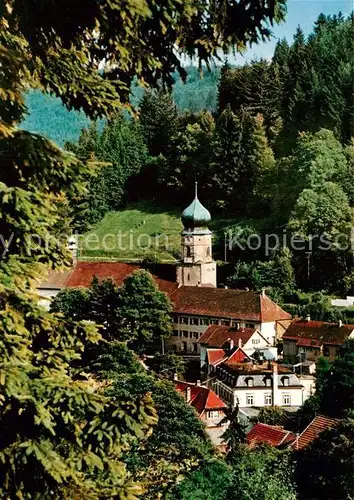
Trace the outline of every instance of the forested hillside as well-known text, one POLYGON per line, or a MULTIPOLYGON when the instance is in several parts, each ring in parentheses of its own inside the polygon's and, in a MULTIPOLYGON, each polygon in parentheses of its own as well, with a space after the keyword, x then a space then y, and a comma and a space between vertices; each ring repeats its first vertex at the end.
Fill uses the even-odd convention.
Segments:
MULTIPOLYGON (((68 111, 59 98, 42 93, 38 90, 30 90, 26 96, 26 104, 29 111, 22 124, 23 128, 30 131, 43 134, 63 146, 65 142, 77 140, 82 128, 89 126, 90 121, 83 112, 68 111)), ((191 66, 186 69, 188 75, 185 84, 177 72, 173 76, 175 82, 173 89, 174 99, 179 109, 183 110, 188 109, 195 112, 204 109, 215 111, 217 104, 217 86, 220 70, 217 66, 208 71, 205 67, 202 73, 195 67, 191 66)), ((136 106, 143 95, 143 89, 135 85, 132 88, 132 101, 136 106)))
MULTIPOLYGON (((350 243, 354 201, 353 91, 352 84, 353 59, 350 52, 352 20, 338 16, 330 17, 320 16, 311 35, 307 39, 299 27, 290 46, 284 40, 278 42, 272 61, 257 61, 241 67, 223 66, 217 88, 218 104, 214 114, 205 109, 199 111, 181 110, 171 95, 163 92, 145 92, 139 102, 139 116, 133 120, 119 115, 101 131, 94 125, 83 131, 78 141, 66 145, 84 161, 94 158, 104 163, 90 183, 88 194, 75 205, 75 224, 81 231, 101 220, 107 212, 123 209, 126 203, 147 199, 161 206, 182 210, 192 197, 194 181, 198 180, 202 199, 212 211, 214 217, 236 220, 227 231, 229 268, 224 277, 230 286, 256 288, 267 287, 276 294, 280 291, 284 300, 293 300, 293 291, 297 289, 343 293, 352 293, 354 284, 353 256, 350 243), (255 246, 249 242, 253 234, 260 243, 255 246), (239 245, 234 242, 235 235, 246 245, 239 245), (295 237, 301 242, 296 246, 291 243, 295 237)), ((217 234, 216 255, 223 256, 224 235, 217 234)))

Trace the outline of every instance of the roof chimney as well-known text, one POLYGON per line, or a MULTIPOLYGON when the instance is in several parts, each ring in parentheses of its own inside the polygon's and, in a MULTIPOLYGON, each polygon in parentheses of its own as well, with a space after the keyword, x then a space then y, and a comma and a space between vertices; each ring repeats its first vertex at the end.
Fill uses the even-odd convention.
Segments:
POLYGON ((197 380, 196 384, 199 388, 201 385, 201 381, 199 380, 197 380))
POLYGON ((340 319, 338 323, 339 328, 341 328, 343 325, 343 323, 341 319, 340 319))
POLYGON ((309 321, 307 322, 311 321, 311 316, 308 314, 306 317, 306 321, 309 321))
POLYGON ((188 385, 186 388, 186 401, 188 404, 191 400, 191 389, 188 385))
POLYGON ((173 380, 178 380, 178 374, 175 372, 173 375, 173 380))
POLYGON ((234 340, 230 339, 230 349, 231 351, 234 347, 234 340))
POLYGON ((265 288, 262 288, 262 293, 261 291, 262 298, 265 298, 266 294, 265 292, 265 288))
POLYGON ((240 337, 238 340, 238 348, 242 348, 242 340, 240 337))
POLYGON ((273 363, 273 396, 272 400, 273 406, 278 406, 278 367, 277 363, 273 363))

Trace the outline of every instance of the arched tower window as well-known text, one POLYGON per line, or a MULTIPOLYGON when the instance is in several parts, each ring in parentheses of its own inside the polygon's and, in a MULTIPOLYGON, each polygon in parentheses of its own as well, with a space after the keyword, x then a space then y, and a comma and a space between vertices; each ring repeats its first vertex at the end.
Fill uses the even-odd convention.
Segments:
POLYGON ((210 257, 211 253, 211 251, 210 247, 207 247, 207 257, 210 257))
POLYGON ((187 246, 186 249, 186 257, 191 257, 191 250, 190 246, 187 246))

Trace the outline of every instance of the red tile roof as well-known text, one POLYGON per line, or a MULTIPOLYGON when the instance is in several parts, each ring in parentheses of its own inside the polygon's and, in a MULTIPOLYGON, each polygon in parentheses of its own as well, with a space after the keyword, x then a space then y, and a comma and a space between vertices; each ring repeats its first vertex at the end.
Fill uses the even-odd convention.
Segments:
POLYGON ((251 328, 245 328, 241 329, 233 328, 228 326, 210 325, 201 336, 198 342, 209 346, 218 347, 222 347, 226 341, 230 340, 234 340, 234 345, 237 346, 239 339, 241 340, 243 345, 249 340, 254 333, 255 329, 251 328))
POLYGON ((255 292, 228 289, 198 287, 180 286, 171 296, 175 312, 179 313, 218 317, 239 319, 262 322, 270 322, 280 320, 291 319, 291 315, 283 310, 268 297, 255 292))
POLYGON ((333 344, 337 345, 342 344, 354 329, 354 325, 350 325, 335 323, 329 323, 318 321, 310 321, 294 320, 289 326, 283 336, 283 340, 296 340, 299 346, 319 347, 324 344, 333 344))
POLYGON ((209 365, 215 365, 226 357, 225 351, 222 349, 207 349, 207 360, 209 365))
MULTIPOLYGON (((125 279, 135 271, 142 269, 139 265, 116 262, 81 262, 79 261, 71 271, 65 273, 63 278, 63 273, 53 272, 50 273, 46 282, 40 285, 40 288, 59 288, 90 287, 92 280, 95 276, 100 280, 112 278, 118 286, 122 285, 125 279)), ((153 276, 160 290, 170 295, 178 286, 175 282, 162 279, 156 276, 153 276)))
POLYGON ((215 392, 208 388, 204 386, 200 386, 186 382, 178 381, 174 381, 176 390, 186 396, 187 388, 190 388, 191 392, 191 398, 189 404, 195 408, 200 416, 204 411, 209 410, 218 410, 225 409, 226 407, 225 403, 217 396, 215 392))
POLYGON ((292 444, 292 448, 296 450, 300 450, 306 447, 317 438, 324 431, 332 428, 339 424, 340 419, 331 418, 321 415, 317 415, 312 421, 292 444))
MULTIPOLYGON (((169 295, 174 305, 174 312, 216 317, 231 318, 262 322, 291 319, 291 315, 285 312, 268 297, 255 292, 207 287, 178 286, 176 282, 153 276, 161 291, 169 295)), ((125 278, 141 267, 139 265, 116 262, 78 262, 69 274, 53 273, 49 275, 46 283, 38 287, 43 288, 89 287, 95 275, 99 279, 112 278, 120 287, 125 278)))
POLYGON ((244 363, 251 360, 251 359, 241 348, 237 348, 231 355, 224 363, 225 365, 229 366, 237 364, 244 363))
POLYGON ((247 434, 247 441, 251 447, 252 447, 260 443, 266 443, 272 446, 277 447, 293 441, 296 439, 296 435, 282 428, 261 423, 257 423, 247 434))

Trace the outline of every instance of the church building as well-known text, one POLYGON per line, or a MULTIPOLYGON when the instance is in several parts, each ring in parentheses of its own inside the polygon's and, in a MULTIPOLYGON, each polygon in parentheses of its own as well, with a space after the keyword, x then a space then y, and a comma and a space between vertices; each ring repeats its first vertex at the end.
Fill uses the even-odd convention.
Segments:
MULTIPOLYGON (((270 346, 275 345, 291 322, 291 315, 283 310, 262 292, 217 288, 217 267, 212 255, 212 233, 208 226, 211 220, 210 212, 199 202, 196 185, 195 197, 191 204, 182 212, 183 229, 181 233, 181 259, 176 268, 176 276, 174 280, 167 280, 158 275, 153 276, 160 290, 168 295, 173 305, 173 335, 165 341, 166 349, 186 355, 199 355, 200 351, 199 339, 210 325, 225 326, 234 331, 245 329, 257 330, 270 346)), ((47 307, 51 299, 63 288, 89 287, 95 275, 98 279, 112 278, 119 287, 126 277, 142 267, 136 264, 97 261, 91 262, 77 261, 71 270, 64 272, 50 272, 47 280, 38 287, 41 304, 47 307)))

